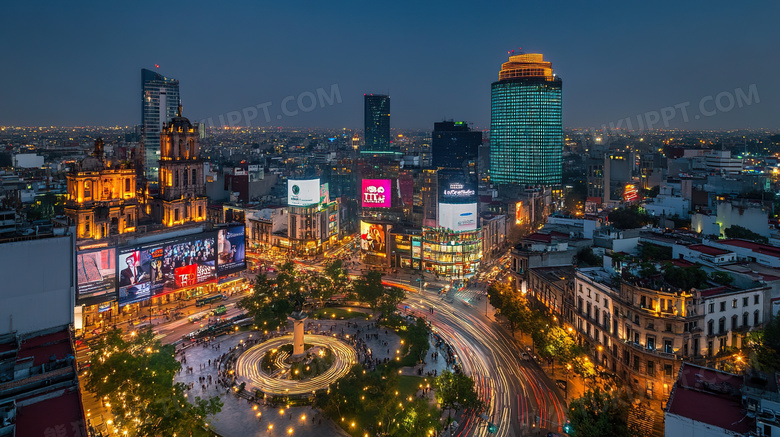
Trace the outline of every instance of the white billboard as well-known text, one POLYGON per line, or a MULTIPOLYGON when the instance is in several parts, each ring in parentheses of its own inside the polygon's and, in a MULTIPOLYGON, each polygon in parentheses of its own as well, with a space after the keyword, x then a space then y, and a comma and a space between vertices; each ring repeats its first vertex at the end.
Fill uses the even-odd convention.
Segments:
POLYGON ((455 204, 439 203, 438 214, 439 222, 439 226, 445 228, 458 232, 467 231, 472 231, 477 229, 478 214, 477 213, 477 203, 455 204))
POLYGON ((315 179, 303 180, 288 180, 288 205, 293 206, 305 206, 317 204, 320 202, 320 196, 321 192, 320 185, 320 178, 315 179))

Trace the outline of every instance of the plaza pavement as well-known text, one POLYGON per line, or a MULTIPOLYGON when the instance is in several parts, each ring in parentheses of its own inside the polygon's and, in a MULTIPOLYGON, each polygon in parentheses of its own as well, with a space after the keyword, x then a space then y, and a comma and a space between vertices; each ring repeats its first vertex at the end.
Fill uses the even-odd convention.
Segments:
MULTIPOLYGON (((188 393, 189 398, 219 396, 224 405, 221 411, 208 421, 213 430, 224 437, 285 436, 321 437, 326 436, 344 436, 349 435, 335 424, 320 415, 319 411, 308 407, 291 407, 280 414, 280 408, 272 408, 261 403, 256 404, 236 396, 233 391, 217 384, 218 370, 214 361, 234 348, 257 338, 258 332, 241 332, 216 338, 205 345, 195 345, 187 348, 179 358, 186 357, 186 364, 182 364, 182 370, 174 380, 187 384, 193 383, 193 387, 188 393), (204 390, 198 378, 202 376, 207 378, 210 374, 213 380, 204 390), (186 372, 187 367, 192 367, 193 373, 186 372), (261 420, 256 417, 259 411, 261 420)), ((330 334, 336 334, 343 339, 347 334, 353 339, 359 330, 359 336, 372 351, 373 356, 381 360, 385 358, 395 359, 397 350, 401 349, 400 338, 391 330, 380 327, 369 328, 375 319, 367 320, 359 317, 348 320, 351 326, 347 326, 347 320, 307 320, 308 329, 330 334), (365 334, 369 334, 371 338, 366 339, 365 334), (377 339, 371 334, 377 334, 377 339)), ((447 367, 442 349, 438 360, 434 360, 433 355, 435 350, 433 341, 425 359, 422 376, 435 369, 439 375, 447 367)), ((402 374, 419 376, 415 368, 402 368, 402 374)))

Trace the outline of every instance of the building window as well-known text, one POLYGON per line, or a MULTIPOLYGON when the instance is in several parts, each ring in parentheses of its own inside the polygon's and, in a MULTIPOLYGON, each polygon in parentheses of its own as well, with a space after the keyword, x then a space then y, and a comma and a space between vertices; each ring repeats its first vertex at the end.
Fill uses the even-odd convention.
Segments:
POLYGON ((654 376, 654 361, 648 360, 647 365, 647 374, 650 376, 654 376))
POLYGON ((713 320, 709 320, 707 323, 707 333, 708 335, 712 335, 714 334, 713 329, 713 320))
POLYGON ((634 355, 633 364, 633 370, 635 371, 639 371, 639 357, 636 355, 634 355))
POLYGON ((720 305, 720 312, 724 312, 726 309, 726 303, 725 301, 721 301, 719 307, 720 305))
POLYGON ((202 216, 202 206, 199 205, 197 208, 198 214, 198 218, 201 218, 202 216))
POLYGON ((666 327, 665 331, 670 332, 672 332, 672 324, 670 323, 666 323, 666 327))
POLYGON ((732 308, 737 308, 737 299, 733 299, 732 304, 732 308))
POLYGON ((178 221, 179 219, 179 211, 180 210, 176 209, 174 211, 174 221, 178 221))
POLYGON ((711 302, 709 305, 709 314, 714 313, 714 303, 711 302))
POLYGON ((186 169, 182 171, 183 179, 183 186, 185 186, 185 188, 188 184, 188 173, 186 169))
POLYGON ((91 189, 92 185, 91 181, 85 181, 84 184, 84 198, 87 199, 92 197, 91 193, 91 189))
POLYGON ((198 185, 197 178, 197 169, 192 169, 192 184, 194 185, 198 185))
POLYGON ((126 178, 125 181, 125 192, 130 192, 131 190, 131 182, 130 178, 126 178))
POLYGON ((749 316, 748 312, 744 312, 743 314, 742 321, 742 326, 746 328, 749 326, 749 316))
POLYGON ((671 378, 672 374, 673 366, 670 364, 665 364, 664 366, 664 370, 665 376, 670 376, 671 378))
POLYGON ((754 295, 754 304, 757 305, 759 304, 759 300, 760 298, 758 294, 756 295, 754 295))
POLYGON ((719 328, 718 332, 719 334, 723 334, 725 331, 725 317, 721 317, 719 320, 719 324, 718 326, 719 328))
POLYGON ((757 309, 754 313, 753 321, 753 325, 756 326, 758 326, 760 322, 759 321, 759 312, 757 309))
POLYGON ((748 301, 749 303, 748 297, 743 297, 742 302, 742 306, 744 307, 748 306, 748 301))
POLYGON ((737 315, 733 315, 731 319, 732 323, 731 329, 733 330, 737 330, 738 328, 738 317, 737 315))
POLYGON ((178 170, 174 170, 174 187, 179 187, 179 172, 178 170))

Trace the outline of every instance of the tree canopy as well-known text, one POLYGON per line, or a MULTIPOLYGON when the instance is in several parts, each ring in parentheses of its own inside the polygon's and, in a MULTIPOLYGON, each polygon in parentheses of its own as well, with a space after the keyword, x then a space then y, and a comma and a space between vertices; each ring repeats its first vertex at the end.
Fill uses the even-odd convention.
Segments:
POLYGON ((728 238, 733 238, 749 240, 761 243, 768 243, 768 238, 763 236, 744 227, 737 225, 732 225, 724 230, 724 235, 728 238))
POLYGON ((129 436, 169 436, 205 426, 205 418, 221 411, 222 403, 218 397, 186 399, 186 386, 181 383, 174 384, 174 376, 181 366, 174 356, 175 348, 171 345, 163 346, 159 340, 155 340, 153 331, 149 329, 136 334, 129 340, 123 339, 121 330, 110 331, 97 342, 94 348, 85 387, 110 406, 116 428, 121 431, 127 430, 129 436))
POLYGON ((608 217, 609 221, 615 228, 622 229, 630 229, 639 228, 645 225, 650 224, 655 222, 655 218, 639 208, 638 206, 627 206, 629 207, 615 209, 609 212, 608 217))
POLYGON ((582 397, 574 400, 569 404, 569 417, 576 437, 600 437, 604 436, 623 437, 633 437, 639 434, 629 426, 628 420, 630 411, 632 407, 627 397, 618 391, 606 392, 599 388, 586 391, 582 397))

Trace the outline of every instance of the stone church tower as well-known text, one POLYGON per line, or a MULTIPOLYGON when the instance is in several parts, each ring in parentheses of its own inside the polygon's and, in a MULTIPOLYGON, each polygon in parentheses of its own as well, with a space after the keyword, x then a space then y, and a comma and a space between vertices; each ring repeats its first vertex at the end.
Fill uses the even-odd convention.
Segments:
POLYGON ((182 107, 180 103, 177 116, 172 119, 169 124, 164 124, 160 135, 161 147, 161 158, 159 162, 159 194, 151 200, 151 214, 156 222, 169 226, 174 226, 188 223, 206 221, 207 198, 205 194, 205 184, 204 163, 199 157, 199 131, 197 123, 192 123, 186 118, 182 116, 182 107))

